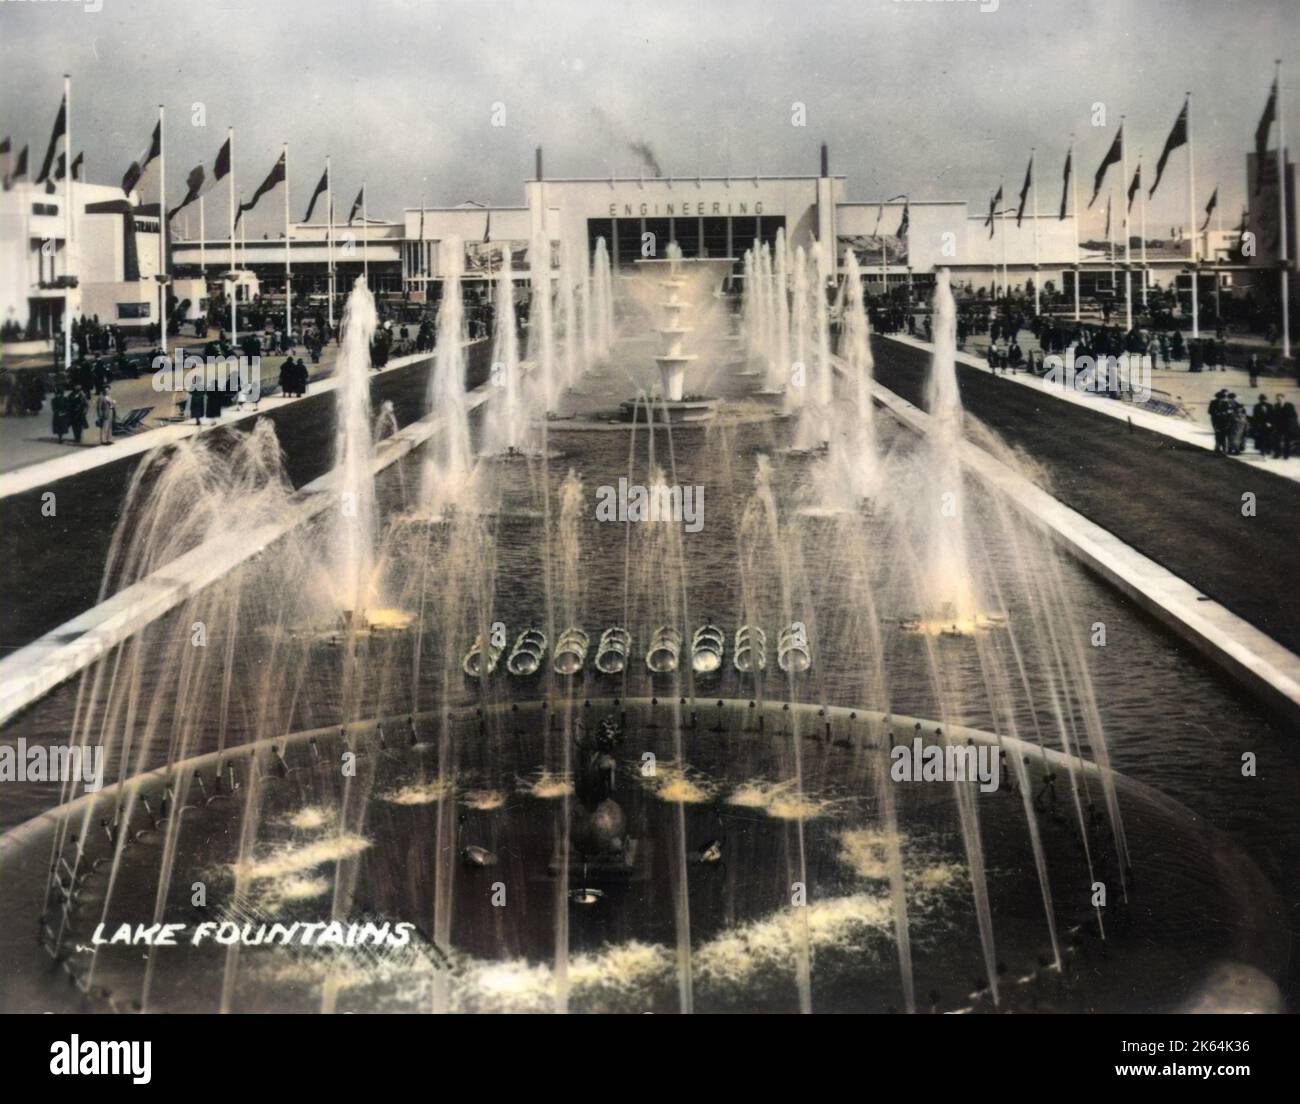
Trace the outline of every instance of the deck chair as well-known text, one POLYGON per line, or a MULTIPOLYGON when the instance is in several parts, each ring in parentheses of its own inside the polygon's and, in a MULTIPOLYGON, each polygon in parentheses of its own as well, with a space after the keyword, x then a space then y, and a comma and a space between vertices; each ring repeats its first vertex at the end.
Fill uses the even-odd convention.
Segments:
POLYGON ((128 436, 143 429, 142 423, 154 408, 150 406, 131 410, 123 419, 113 418, 113 430, 115 436, 128 436))

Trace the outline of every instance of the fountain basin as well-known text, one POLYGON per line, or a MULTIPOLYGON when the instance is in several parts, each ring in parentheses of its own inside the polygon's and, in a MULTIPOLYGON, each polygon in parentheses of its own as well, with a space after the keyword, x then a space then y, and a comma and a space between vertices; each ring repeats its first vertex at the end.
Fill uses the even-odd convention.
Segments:
MULTIPOLYGON (((836 708, 759 706, 736 700, 720 704, 718 731, 693 736, 689 768, 641 783, 629 769, 620 798, 633 837, 662 844, 640 866, 651 885, 599 864, 552 864, 554 798, 535 797, 527 777, 544 752, 550 711, 534 700, 453 713, 449 722, 464 730, 462 771, 514 795, 492 813, 468 813, 496 832, 494 848, 537 884, 527 910, 491 910, 487 884, 501 872, 465 869, 452 848, 453 924, 443 946, 432 943, 423 917, 438 870, 434 840, 444 801, 474 810, 458 786, 422 784, 429 798, 405 799, 426 761, 416 749, 384 747, 378 728, 401 729, 402 716, 310 730, 180 762, 58 807, 0 837, 6 893, 0 901, 0 957, 5 1011, 215 1011, 224 999, 231 1011, 318 1011, 327 996, 334 1011, 543 1011, 554 1007, 555 898, 592 919, 568 912, 571 975, 571 1011, 673 1011, 679 991, 673 935, 673 833, 683 820, 689 847, 717 833, 714 808, 731 809, 724 857, 745 889, 719 909, 720 868, 687 864, 694 1004, 696 1011, 793 1011, 801 923, 790 907, 784 872, 757 858, 784 846, 800 821, 810 858, 807 878, 813 949, 810 1000, 813 1011, 901 1009, 898 965, 871 778, 854 776, 884 754, 893 734, 934 733, 932 721, 836 708), (264 944, 239 947, 185 939, 202 922, 248 927, 330 920, 331 887, 344 870, 355 873, 355 891, 340 923, 415 921, 408 948, 357 951, 264 944), (187 878, 176 878, 165 895, 162 920, 185 925, 177 947, 95 946, 96 927, 151 919, 163 842, 174 841, 178 869, 207 871, 211 906, 196 915, 187 878), (98 829, 87 836, 47 907, 42 946, 31 938, 44 904, 55 834, 114 817, 123 846, 111 903, 104 903, 114 846, 98 829), (262 820, 242 899, 231 899, 246 794, 257 790, 262 820), (344 816, 337 757, 346 747, 367 766, 360 821, 344 816), (793 739, 816 747, 800 789, 759 766, 793 739), (470 738, 481 724, 491 733, 511 726, 510 757, 493 768, 485 741, 470 738), (288 896, 305 878, 321 883, 318 896, 288 896), (228 775, 234 783, 215 793, 212 778, 228 775), (622 934, 609 942, 611 912, 622 934), (69 908, 58 935, 61 897, 69 908), (158 814, 152 828, 141 798, 158 814)), ((908 866, 913 985, 921 1003, 938 1011, 1176 1011, 1213 1006, 1273 1012, 1286 945, 1278 900, 1249 859, 1185 808, 1126 778, 1116 776, 1134 856, 1129 905, 1111 899, 1104 942, 1063 892, 1053 905, 1062 946, 1060 966, 1041 956, 1050 943, 1028 849, 1019 782, 978 797, 1000 969, 996 1003, 984 979, 960 840, 952 840, 951 786, 898 786, 899 834, 908 866)), ((1025 779, 1036 786, 1043 772, 1083 771, 1095 786, 1097 767, 1024 742, 951 725, 949 739, 1001 748, 1024 761, 1025 779)), ((653 707, 645 699, 594 700, 593 711, 622 710, 635 745, 671 765, 675 726, 652 727, 653 707)), ((1039 817, 1054 885, 1085 877, 1075 824, 1039 817)), ((417 715, 424 726, 444 723, 437 711, 417 715)), ((1093 854, 1110 882, 1106 849, 1093 854)))

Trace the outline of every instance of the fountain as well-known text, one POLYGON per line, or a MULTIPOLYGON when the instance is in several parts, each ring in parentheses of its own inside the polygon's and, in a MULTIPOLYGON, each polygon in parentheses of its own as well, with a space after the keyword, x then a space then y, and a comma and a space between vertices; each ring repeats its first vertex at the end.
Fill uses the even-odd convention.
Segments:
MULTIPOLYGON (((509 269, 503 270, 484 430, 487 451, 522 450, 526 463, 475 463, 458 278, 446 281, 428 398, 438 428, 420 450, 376 476, 364 336, 374 306, 363 284, 352 292, 345 331, 331 502, 293 494, 269 419, 247 434, 197 437, 147 459, 127 497, 102 586, 106 601, 161 572, 178 575, 217 538, 266 549, 213 586, 200 587, 13 723, 12 732, 105 751, 105 788, 34 784, 29 814, 10 816, 0 852, 0 955, 5 1009, 179 1011, 1026 1011, 1180 1009, 1240 988, 1247 962, 1260 975, 1250 1000, 1268 1008, 1287 945, 1276 897, 1252 862, 1183 807, 1120 773, 1110 762, 1115 742, 1144 746, 1150 725, 1109 707, 1094 687, 1096 657, 1076 629, 1106 596, 962 458, 981 428, 960 409, 948 275, 939 273, 926 433, 874 415, 871 350, 856 259, 846 256, 838 356, 824 327, 826 258, 796 251, 791 302, 785 241, 750 250, 743 339, 766 384, 777 375, 798 418, 779 420, 733 372, 719 287, 732 262, 665 257, 618 281, 620 334, 614 341, 613 279, 601 242, 586 282, 561 269, 559 338, 642 392, 632 428, 609 417, 586 433, 582 388, 555 393, 531 382, 515 342, 509 269), (584 486, 623 474, 645 487, 709 484, 709 523, 694 532, 672 519, 601 521, 584 486), (894 752, 921 743, 952 759, 967 753, 998 765, 996 789, 964 777, 928 784, 894 777, 894 752), (689 434, 642 417, 649 408, 689 402, 692 385, 716 391, 709 425, 689 434), (372 618, 382 600, 412 618, 405 632, 348 632, 342 648, 299 626, 372 618), (185 925, 181 945, 150 950, 98 936, 135 923, 185 925), (809 373, 801 390, 787 376, 791 340, 809 373), (404 481, 423 475, 417 515, 406 512, 404 481), (817 458, 790 452, 807 430, 817 458), (334 510, 334 490, 365 510, 334 510)), ((538 335, 534 372, 568 381, 569 352, 538 335)), ((1158 630, 1133 617, 1119 636, 1150 641, 1144 663, 1165 661, 1158 630)), ((1171 683, 1205 694, 1205 678, 1169 666, 1171 683)), ((540 277, 534 310, 552 299, 540 277)))
MULTIPOLYGON (((684 260, 676 243, 670 243, 665 259, 638 259, 640 282, 646 287, 638 289, 642 301, 647 302, 651 293, 657 296, 651 309, 657 317, 654 327, 660 341, 660 349, 654 359, 659 371, 659 396, 651 406, 651 418, 669 422, 695 422, 710 419, 716 408, 716 400, 706 395, 686 395, 685 390, 686 372, 699 358, 697 354, 684 351, 687 337, 695 332, 695 326, 685 324, 696 316, 706 298, 712 298, 735 265, 732 259, 704 259, 684 260)), ((625 420, 635 420, 638 403, 634 400, 625 400, 621 406, 625 420)))

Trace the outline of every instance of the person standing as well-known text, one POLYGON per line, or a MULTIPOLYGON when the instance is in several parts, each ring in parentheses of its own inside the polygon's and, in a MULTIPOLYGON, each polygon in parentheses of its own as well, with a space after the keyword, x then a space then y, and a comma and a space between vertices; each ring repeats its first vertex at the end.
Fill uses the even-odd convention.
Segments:
POLYGON ((1235 393, 1229 393, 1228 400, 1230 407, 1228 434, 1228 454, 1234 456, 1242 454, 1244 450, 1245 438, 1248 426, 1248 420, 1245 405, 1237 400, 1235 393))
POLYGON ((1226 455, 1227 445, 1228 410, 1225 390, 1219 390, 1209 404, 1208 410, 1215 438, 1215 450, 1216 454, 1226 455))
POLYGON ((63 437, 69 430, 67 410, 67 399, 64 394, 62 384, 56 382, 51 404, 53 428, 57 441, 61 444, 63 437))
POLYGON ((99 444, 104 445, 113 444, 113 433, 116 404, 111 394, 110 388, 106 385, 100 393, 96 402, 96 423, 99 428, 99 444))
POLYGON ((1274 458, 1289 459, 1300 437, 1300 424, 1297 420, 1297 412, 1293 403, 1285 399, 1284 395, 1278 393, 1274 410, 1274 458))
POLYGON ((74 386, 66 405, 68 424, 75 444, 81 445, 83 431, 89 427, 86 418, 88 404, 86 394, 80 387, 74 386))
POLYGON ((1257 402, 1252 411, 1252 432, 1257 450, 1264 456, 1268 456, 1271 446, 1273 409, 1265 394, 1260 394, 1257 402))

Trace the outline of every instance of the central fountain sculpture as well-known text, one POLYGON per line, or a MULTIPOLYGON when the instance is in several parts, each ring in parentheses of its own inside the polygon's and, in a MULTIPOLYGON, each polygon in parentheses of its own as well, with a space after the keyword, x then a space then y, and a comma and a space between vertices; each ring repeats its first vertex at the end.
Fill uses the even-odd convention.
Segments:
POLYGON ((668 299, 661 303, 665 323, 658 331, 663 343, 663 352, 655 358, 660 370, 663 397, 667 402, 683 402, 683 397, 686 366, 698 359, 697 355, 684 353, 685 336, 693 331, 693 327, 682 326, 682 315, 688 306, 681 298, 681 293, 687 282, 679 273, 678 262, 671 261, 671 275, 659 285, 668 291, 668 299))
MULTIPOLYGON (((686 351, 687 337, 697 332, 692 324, 703 296, 711 297, 734 267, 733 258, 684 258, 675 242, 668 247, 667 257, 637 260, 638 269, 647 274, 655 269, 667 269, 666 274, 654 282, 659 298, 651 305, 657 316, 655 329, 660 341, 660 351, 654 358, 659 370, 661 392, 659 400, 652 404, 655 419, 674 423, 700 421, 711 418, 717 406, 718 399, 704 395, 687 395, 685 386, 687 369, 700 359, 699 354, 686 351)), ((634 420, 638 405, 636 400, 627 400, 620 405, 625 420, 634 420)))

